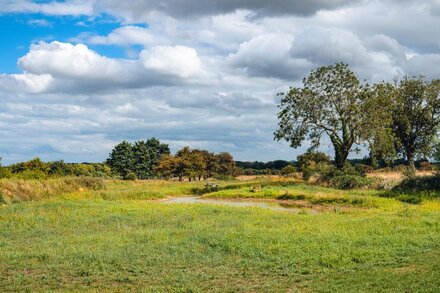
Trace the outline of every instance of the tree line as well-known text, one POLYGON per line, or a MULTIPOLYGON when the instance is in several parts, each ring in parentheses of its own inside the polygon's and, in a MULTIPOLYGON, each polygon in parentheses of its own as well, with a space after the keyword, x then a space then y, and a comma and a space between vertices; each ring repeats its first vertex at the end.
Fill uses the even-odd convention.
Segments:
POLYGON ((234 159, 229 153, 223 152, 216 154, 206 150, 196 149, 192 149, 189 147, 184 147, 172 155, 168 145, 160 142, 157 138, 151 138, 145 141, 140 140, 133 143, 124 141, 115 146, 111 152, 106 162, 111 168, 114 173, 125 179, 171 178, 175 177, 182 181, 185 177, 191 180, 204 179, 216 176, 233 176, 236 168, 234 159))
POLYGON ((312 71, 308 76, 304 78, 302 87, 291 87, 287 93, 279 93, 282 97, 279 107, 278 120, 278 128, 274 134, 276 140, 285 140, 294 148, 300 147, 306 140, 311 143, 310 151, 316 150, 322 142, 323 136, 329 140, 334 150, 334 160, 337 168, 342 169, 347 162, 349 154, 354 151, 359 151, 358 146, 363 145, 368 147, 371 164, 375 167, 381 164, 388 164, 399 158, 404 158, 408 167, 414 170, 414 163, 417 158, 433 158, 440 159, 440 149, 438 141, 440 122, 440 79, 428 80, 421 76, 413 77, 405 77, 393 83, 383 82, 372 84, 361 82, 347 64, 338 63, 330 66, 324 66, 312 71))

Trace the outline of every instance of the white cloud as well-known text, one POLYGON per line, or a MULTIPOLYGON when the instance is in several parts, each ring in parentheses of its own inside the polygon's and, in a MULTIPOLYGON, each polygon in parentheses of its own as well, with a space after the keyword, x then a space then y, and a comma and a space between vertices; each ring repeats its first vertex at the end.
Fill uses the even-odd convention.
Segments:
POLYGON ((195 49, 182 46, 157 46, 149 50, 144 50, 140 53, 140 57, 145 68, 158 71, 165 74, 169 74, 181 77, 182 78, 188 78, 202 73, 202 63, 195 49))
POLYGON ((165 41, 158 36, 154 34, 147 28, 136 26, 124 26, 116 29, 106 36, 102 36, 98 35, 96 36, 91 36, 87 41, 92 44, 115 45, 142 45, 146 46, 159 43, 165 41))
POLYGON ((56 77, 83 78, 114 77, 122 71, 122 65, 117 61, 110 58, 104 57, 91 50, 86 46, 82 44, 73 45, 73 44, 55 41, 50 43, 42 42, 32 45, 29 52, 18 60, 18 64, 24 71, 36 74, 50 74, 56 77))
POLYGON ((13 13, 19 12, 22 13, 40 13, 50 15, 71 15, 75 16, 84 15, 92 15, 94 12, 93 5, 93 1, 87 1, 75 0, 71 1, 59 2, 54 1, 46 3, 37 3, 30 1, 23 0, 19 1, 1 0, 0 3, 0 12, 13 13))

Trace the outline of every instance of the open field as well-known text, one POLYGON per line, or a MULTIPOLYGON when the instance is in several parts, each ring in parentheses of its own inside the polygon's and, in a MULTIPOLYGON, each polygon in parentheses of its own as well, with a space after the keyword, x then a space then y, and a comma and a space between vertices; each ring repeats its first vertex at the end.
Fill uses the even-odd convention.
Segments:
POLYGON ((310 185, 292 180, 272 179, 264 180, 220 182, 220 190, 205 193, 202 198, 246 200, 281 201, 294 204, 307 202, 311 208, 326 207, 315 214, 295 213, 250 207, 231 207, 212 204, 167 204, 162 200, 167 197, 201 193, 204 182, 128 181, 106 181, 106 189, 69 191, 60 196, 49 196, 30 201, 20 201, 0 207, 0 292, 57 290, 62 291, 94 290, 99 291, 216 292, 255 291, 279 292, 294 291, 390 291, 394 292, 409 291, 436 292, 440 286, 440 200, 425 200, 419 205, 406 204, 391 198, 378 198, 378 191, 357 190, 344 191, 310 185), (252 187, 258 185, 262 189, 258 192, 252 192, 252 187))

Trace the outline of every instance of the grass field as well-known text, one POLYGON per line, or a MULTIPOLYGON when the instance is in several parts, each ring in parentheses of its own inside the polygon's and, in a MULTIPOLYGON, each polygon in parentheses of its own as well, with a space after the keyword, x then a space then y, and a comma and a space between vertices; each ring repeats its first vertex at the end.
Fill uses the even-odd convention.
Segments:
POLYGON ((257 291, 276 292, 315 291, 331 292, 376 291, 407 292, 412 291, 435 292, 440 288, 440 200, 426 200, 417 205, 406 204, 391 198, 379 198, 376 191, 342 191, 289 181, 276 181, 222 182, 219 190, 202 196, 213 198, 254 197, 269 200, 308 201, 312 204, 334 207, 313 215, 282 212, 249 207, 241 208, 202 204, 192 205, 179 205, 167 204, 153 199, 199 192, 204 183, 154 181, 150 182, 134 182, 108 181, 105 190, 80 190, 59 196, 44 197, 37 201, 21 201, 0 207, 0 292, 30 291, 92 291, 215 292, 257 291), (250 190, 253 185, 260 185, 262 191, 255 193, 250 190))

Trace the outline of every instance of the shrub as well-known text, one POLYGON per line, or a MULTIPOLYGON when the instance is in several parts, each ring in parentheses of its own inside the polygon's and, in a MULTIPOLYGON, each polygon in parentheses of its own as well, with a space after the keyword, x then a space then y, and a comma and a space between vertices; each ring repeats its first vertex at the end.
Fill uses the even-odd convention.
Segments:
POLYGON ((440 193, 440 172, 435 175, 431 176, 425 176, 410 178, 405 179, 392 190, 394 191, 404 193, 419 193, 423 192, 424 193, 440 193))
POLYGON ((137 179, 137 177, 135 173, 134 172, 130 172, 128 173, 124 176, 124 180, 129 180, 133 181, 137 179))
POLYGON ((289 176, 293 175, 296 171, 295 167, 291 165, 288 165, 283 168, 282 167, 281 174, 285 176, 289 176))
POLYGON ((33 179, 42 180, 40 179, 45 179, 47 178, 47 174, 44 172, 40 170, 34 170, 28 169, 18 173, 14 174, 14 178, 29 180, 33 179))
POLYGON ((305 169, 309 168, 310 165, 314 163, 316 165, 322 163, 331 165, 331 158, 327 155, 325 153, 319 152, 307 152, 297 157, 297 162, 298 168, 300 171, 304 171, 305 169))
POLYGON ((357 164, 353 166, 358 174, 359 173, 362 176, 364 176, 369 173, 371 173, 375 170, 374 169, 372 166, 363 164, 357 164))
POLYGON ((419 170, 420 169, 422 171, 432 171, 433 169, 432 165, 428 162, 426 161, 422 161, 424 162, 420 162, 419 170))
POLYGON ((340 189, 352 189, 364 187, 370 185, 372 182, 369 178, 363 177, 359 175, 347 174, 343 174, 345 175, 341 175, 333 177, 330 181, 330 185, 333 187, 340 189))
POLYGON ((0 168, 0 179, 5 178, 10 178, 12 177, 12 173, 10 169, 9 168, 1 167, 0 168))

